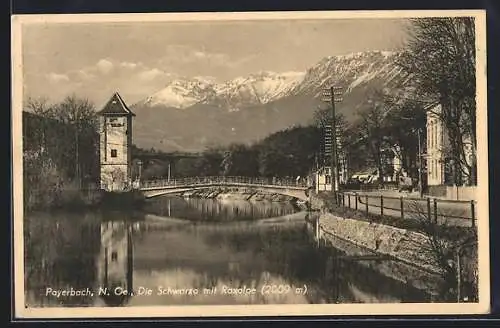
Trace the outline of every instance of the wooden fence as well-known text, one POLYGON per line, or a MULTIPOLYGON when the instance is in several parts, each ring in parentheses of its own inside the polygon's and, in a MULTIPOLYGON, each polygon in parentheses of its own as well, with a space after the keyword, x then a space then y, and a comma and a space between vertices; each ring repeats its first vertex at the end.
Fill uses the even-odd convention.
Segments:
POLYGON ((473 200, 468 201, 452 200, 448 200, 433 198, 425 198, 399 197, 379 195, 370 195, 366 193, 348 192, 339 192, 337 195, 337 204, 352 209, 365 212, 367 216, 370 214, 385 216, 397 217, 403 219, 410 217, 431 220, 435 223, 451 222, 455 225, 476 227, 476 202, 473 200))

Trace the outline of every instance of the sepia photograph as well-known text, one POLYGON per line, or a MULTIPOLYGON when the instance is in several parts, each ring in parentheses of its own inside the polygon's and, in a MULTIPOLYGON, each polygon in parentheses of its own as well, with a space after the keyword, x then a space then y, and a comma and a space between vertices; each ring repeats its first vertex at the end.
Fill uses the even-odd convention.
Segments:
POLYGON ((166 317, 385 314, 441 314, 488 313, 490 305, 485 11, 476 10, 433 11, 355 11, 128 14, 20 15, 12 16, 12 104, 15 313, 20 318, 166 317))

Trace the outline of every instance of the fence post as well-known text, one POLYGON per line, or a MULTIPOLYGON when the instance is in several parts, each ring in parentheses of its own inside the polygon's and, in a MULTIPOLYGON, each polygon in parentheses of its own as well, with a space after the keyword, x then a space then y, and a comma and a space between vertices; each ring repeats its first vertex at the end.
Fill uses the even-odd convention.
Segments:
POLYGON ((348 194, 348 207, 351 208, 351 194, 348 194))
POLYGON ((342 193, 342 206, 345 207, 345 195, 346 194, 342 193))
POLYGON ((401 215, 401 219, 404 219, 404 203, 402 195, 400 198, 400 203, 401 215))
POLYGON ((471 217, 472 221, 471 226, 474 227, 475 227, 476 224, 475 219, 475 205, 474 200, 471 200, 471 217))
POLYGON ((457 269, 456 267, 457 275, 457 303, 460 303, 461 301, 461 270, 460 251, 460 247, 456 252, 456 263, 457 269))
POLYGON ((434 205, 434 220, 435 224, 438 224, 438 207, 437 200, 435 197, 433 201, 434 205))
POLYGON ((381 211, 380 209, 381 213, 380 211, 381 216, 383 216, 384 211, 383 213, 384 206, 383 195, 381 195, 380 198, 380 205, 381 211))
POLYGON ((355 198, 355 209, 358 210, 358 194, 356 193, 354 194, 355 198))
POLYGON ((427 198, 427 211, 429 223, 432 217, 431 209, 431 205, 430 198, 427 198))
POLYGON ((368 217, 369 208, 368 203, 368 196, 366 193, 365 198, 365 202, 366 216, 368 217))

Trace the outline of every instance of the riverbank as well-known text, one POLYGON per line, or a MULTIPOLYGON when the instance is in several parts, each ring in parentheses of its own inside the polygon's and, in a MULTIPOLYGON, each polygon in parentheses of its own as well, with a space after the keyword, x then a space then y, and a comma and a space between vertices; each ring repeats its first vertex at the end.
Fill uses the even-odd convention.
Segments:
POLYGON ((134 208, 139 208, 144 203, 145 199, 143 195, 140 191, 136 190, 125 192, 107 192, 103 190, 95 188, 78 188, 71 186, 60 186, 59 188, 45 192, 30 190, 24 195, 24 211, 30 211, 68 209, 72 210, 81 209, 111 209, 134 208))
POLYGON ((23 201, 24 211, 44 210, 67 208, 74 209, 74 208, 97 207, 102 203, 104 193, 100 190, 93 188, 78 188, 72 185, 62 185, 49 189, 33 189, 28 186, 25 189, 23 193, 24 198, 23 201))
POLYGON ((461 288, 461 294, 471 301, 477 298, 477 247, 474 243, 460 254, 460 266, 458 270, 457 246, 474 240, 475 234, 469 229, 458 229, 447 227, 426 226, 415 224, 415 222, 397 222, 397 226, 388 224, 392 222, 382 218, 364 217, 353 211, 346 211, 336 206, 326 198, 313 195, 311 199, 311 208, 318 210, 317 214, 319 238, 325 243, 335 248, 345 248, 346 243, 356 248, 393 259, 393 261, 384 261, 379 263, 391 263, 377 266, 377 270, 397 280, 411 284, 417 288, 427 290, 445 299, 456 299, 457 288, 461 288), (456 278, 460 271, 460 279, 456 278))
POLYGON ((319 247, 332 250, 333 254, 339 252, 344 255, 335 255, 341 263, 344 260, 356 263, 386 277, 403 284, 412 289, 418 290, 427 295, 429 301, 439 300, 441 286, 443 282, 441 276, 432 270, 426 270, 406 261, 402 261, 394 257, 388 256, 384 256, 372 249, 350 239, 345 239, 333 233, 320 224, 315 230, 315 223, 309 224, 309 232, 315 239, 319 247))

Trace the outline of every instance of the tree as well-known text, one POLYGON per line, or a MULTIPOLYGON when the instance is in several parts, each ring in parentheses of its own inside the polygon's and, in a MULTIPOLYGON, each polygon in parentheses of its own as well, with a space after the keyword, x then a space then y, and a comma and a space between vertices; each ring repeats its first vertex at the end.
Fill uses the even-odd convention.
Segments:
POLYGON ((420 141, 421 153, 424 152, 424 142, 426 119, 426 113, 420 102, 409 99, 394 99, 390 97, 386 97, 384 103, 388 109, 385 126, 386 130, 386 135, 390 141, 394 155, 401 161, 401 169, 408 173, 412 176, 416 176, 417 172, 419 148, 418 131, 420 131, 420 141))
MULTIPOLYGON (((175 176, 178 177, 188 177, 197 176, 201 175, 199 168, 200 170, 199 163, 200 159, 196 157, 192 157, 194 158, 180 158, 175 164, 175 176)), ((166 163, 167 169, 168 171, 168 163, 166 163)))
POLYGON ((164 162, 160 160, 149 160, 144 163, 144 168, 141 176, 142 180, 146 180, 157 179, 165 177, 168 173, 168 163, 164 162))
POLYGON ((245 145, 240 144, 236 144, 229 147, 229 149, 225 151, 223 159, 221 163, 221 167, 223 175, 242 176, 257 176, 258 172, 258 162, 257 160, 258 154, 255 147, 249 147, 245 145))
POLYGON ((277 177, 306 176, 310 171, 314 163, 315 155, 320 151, 321 135, 320 129, 314 126, 302 127, 299 126, 276 132, 260 142, 258 155, 259 163, 259 171, 260 175, 270 177, 277 177))
POLYGON ((358 122, 348 126, 345 131, 344 138, 344 142, 342 146, 348 164, 348 168, 350 172, 357 172, 362 170, 366 168, 367 164, 367 147, 361 131, 361 124, 358 122))
MULTIPOLYGON (((320 128, 327 125, 331 125, 332 112, 331 108, 319 108, 313 113, 315 125, 320 128)), ((340 136, 344 132, 348 125, 344 115, 341 113, 336 113, 336 127, 340 136)))
MULTIPOLYGON (((78 185, 81 186, 83 174, 82 173, 82 162, 84 162, 84 171, 90 172, 92 167, 96 166, 97 160, 97 116, 94 105, 86 99, 77 97, 73 95, 67 97, 59 104, 54 109, 54 117, 64 124, 72 128, 73 137, 68 135, 66 141, 74 145, 74 161, 73 159, 75 170, 74 177, 78 185), (82 151, 85 155, 83 161, 81 155, 82 151), (74 140, 72 143, 70 140, 74 140)), ((60 142, 64 142, 62 139, 60 142)))
POLYGON ((38 98, 29 97, 26 102, 26 109, 40 118, 40 124, 31 127, 35 129, 35 131, 29 131, 37 136, 37 144, 36 148, 43 154, 44 154, 47 148, 47 138, 48 130, 50 127, 49 120, 54 117, 54 107, 49 103, 47 98, 42 97, 38 98))
POLYGON ((201 157, 198 158, 197 165, 197 171, 199 175, 206 176, 217 176, 221 174, 221 165, 223 158, 222 150, 210 148, 202 153, 201 157))
POLYGON ((384 105, 382 93, 376 92, 372 98, 367 101, 371 104, 369 109, 359 114, 360 118, 358 129, 360 134, 360 138, 364 144, 368 153, 378 170, 378 179, 380 183, 383 183, 383 175, 385 171, 385 150, 390 147, 391 143, 387 134, 387 126, 386 117, 388 113, 388 109, 384 105))
POLYGON ((463 172, 455 176, 456 182, 460 184, 462 175, 466 177, 469 184, 476 184, 476 115, 475 42, 474 19, 469 16, 468 17, 422 18, 411 20, 411 36, 407 46, 407 51, 399 58, 398 63, 409 78, 415 88, 415 97, 428 104, 441 104, 442 111, 435 113, 442 121, 447 131, 450 143, 450 150, 448 155, 455 164, 455 172, 463 172), (472 155, 472 161, 468 159, 465 144, 470 143, 472 155))

